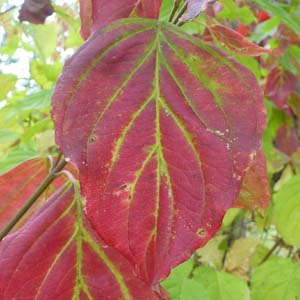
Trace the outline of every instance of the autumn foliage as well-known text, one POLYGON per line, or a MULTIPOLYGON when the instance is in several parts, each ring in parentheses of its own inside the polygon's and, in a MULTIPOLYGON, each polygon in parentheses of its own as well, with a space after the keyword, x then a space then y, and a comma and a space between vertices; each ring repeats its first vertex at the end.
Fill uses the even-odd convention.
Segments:
MULTIPOLYGON (((251 8, 258 17, 251 23, 240 22, 233 26, 216 18, 219 13, 225 13, 215 1, 173 1, 169 7, 167 20, 161 20, 160 14, 165 1, 131 0, 122 1, 82 0, 80 4, 81 32, 84 42, 65 63, 52 95, 51 114, 55 130, 56 152, 50 159, 41 157, 26 161, 0 176, 0 227, 1 231, 0 254, 0 298, 4 300, 20 299, 61 300, 81 299, 140 300, 167 299, 174 294, 162 283, 177 266, 186 261, 213 238, 221 227, 225 213, 231 208, 247 209, 253 213, 265 214, 270 200, 269 182, 266 160, 261 143, 267 120, 264 102, 264 95, 270 99, 275 107, 296 122, 300 107, 288 100, 297 93, 299 75, 275 64, 279 55, 266 46, 265 38, 256 43, 247 38, 255 31, 255 27, 273 19, 264 9, 251 8), (241 63, 247 57, 269 71, 264 81, 241 63), (204 28, 202 33, 190 34, 184 26, 193 23, 204 28)), ((284 125, 273 135, 275 147, 288 158, 299 150, 299 132, 291 125, 284 125)), ((26 0, 20 12, 20 19, 42 24, 53 8, 49 1, 33 6, 26 0)), ((228 270, 234 270, 225 264, 226 251, 222 262, 228 270)))

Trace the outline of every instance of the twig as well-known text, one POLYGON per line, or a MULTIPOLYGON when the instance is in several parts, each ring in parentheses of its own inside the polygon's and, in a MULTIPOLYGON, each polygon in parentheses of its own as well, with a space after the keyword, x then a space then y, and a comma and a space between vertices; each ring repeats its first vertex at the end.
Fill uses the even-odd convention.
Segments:
POLYGON ((63 158, 54 165, 54 166, 50 171, 48 175, 44 180, 39 187, 25 204, 18 212, 2 231, 1 230, 0 237, 0 242, 6 236, 10 233, 10 232, 20 220, 32 206, 36 201, 49 186, 54 180, 57 176, 57 172, 58 173, 63 170, 63 169, 67 163, 64 158, 63 158))
POLYGON ((269 258, 277 248, 278 247, 282 245, 283 241, 281 238, 278 238, 276 242, 273 246, 265 256, 260 262, 258 265, 261 265, 262 264, 269 259, 269 258))
POLYGON ((189 274, 188 277, 189 279, 193 278, 195 269, 202 265, 202 264, 199 260, 200 256, 196 253, 195 252, 192 258, 193 262, 193 264, 192 269, 189 274))
POLYGON ((178 24, 179 21, 182 16, 185 12, 187 8, 187 4, 188 5, 186 2, 179 12, 177 16, 173 22, 173 24, 178 24))
POLYGON ((246 228, 245 215, 245 211, 242 211, 238 213, 238 214, 231 223, 227 238, 227 248, 224 252, 222 259, 222 265, 224 266, 226 261, 229 250, 232 245, 233 245, 234 241, 240 238, 245 237, 246 228))
POLYGON ((175 15, 179 7, 181 0, 175 0, 174 3, 171 13, 168 20, 170 22, 172 22, 175 15))
POLYGON ((4 12, 0 12, 0 16, 4 15, 12 10, 15 10, 13 9, 17 8, 17 6, 13 6, 9 8, 5 11, 4 12))

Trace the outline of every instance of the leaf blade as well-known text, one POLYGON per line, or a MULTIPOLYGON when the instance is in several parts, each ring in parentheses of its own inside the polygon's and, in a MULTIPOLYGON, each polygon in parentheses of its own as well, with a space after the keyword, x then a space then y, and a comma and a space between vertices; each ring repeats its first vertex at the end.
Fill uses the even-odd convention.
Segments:
POLYGON ((0 246, 1 259, 0 264, 4 271, 0 276, 0 292, 4 300, 16 298, 23 299, 57 299, 61 300, 74 299, 97 299, 109 294, 109 299, 118 300, 122 299, 131 300, 141 297, 145 299, 157 299, 153 293, 135 274, 133 268, 128 261, 113 249, 106 246, 97 236, 85 219, 82 209, 81 199, 77 187, 67 184, 48 200, 34 217, 19 231, 5 238, 0 246), (38 261, 39 267, 35 268, 38 261))
POLYGON ((80 170, 82 192, 86 200, 87 216, 105 242, 116 247, 138 267, 142 277, 147 281, 155 283, 166 277, 170 269, 191 255, 195 249, 205 244, 220 226, 225 210, 231 206, 240 189, 241 181, 239 177, 248 165, 251 155, 260 148, 260 138, 264 125, 264 112, 261 92, 253 75, 247 70, 217 50, 167 24, 138 19, 120 21, 96 33, 66 65, 53 97, 53 116, 56 126, 56 139, 66 156, 77 165, 80 170), (85 127, 75 127, 71 120, 76 120, 85 127), (119 222, 110 223, 113 215, 119 222), (236 104, 243 99, 243 108, 236 104), (222 172, 218 171, 218 164, 222 165, 222 172), (227 75, 220 77, 220 73, 227 75))

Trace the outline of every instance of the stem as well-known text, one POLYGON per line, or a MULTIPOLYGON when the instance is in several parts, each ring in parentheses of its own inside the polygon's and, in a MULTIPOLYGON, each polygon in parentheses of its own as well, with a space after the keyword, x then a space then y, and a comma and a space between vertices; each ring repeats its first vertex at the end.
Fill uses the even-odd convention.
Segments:
POLYGON ((182 16, 185 12, 187 8, 187 4, 188 5, 186 2, 179 12, 177 16, 173 22, 173 24, 178 24, 179 21, 182 16))
POLYGON ((30 198, 24 205, 17 213, 13 218, 0 233, 0 240, 1 242, 3 238, 10 233, 10 232, 20 220, 23 217, 36 201, 49 186, 54 180, 57 176, 57 173, 61 171, 65 166, 68 163, 63 159, 59 160, 61 161, 58 160, 54 167, 51 169, 48 175, 30 198))
POLYGON ((224 266, 226 261, 229 250, 235 241, 236 240, 240 238, 245 237, 246 228, 245 215, 245 211, 242 211, 238 213, 238 214, 231 223, 227 238, 227 248, 224 252, 222 260, 222 265, 224 266))
POLYGON ((5 11, 4 12, 0 12, 0 16, 4 15, 12 10, 15 10, 13 9, 17 8, 17 6, 13 6, 9 8, 5 11))
POLYGON ((192 269, 189 274, 188 277, 189 279, 193 278, 195 269, 199 267, 200 265, 201 267, 201 263, 199 261, 200 256, 196 253, 194 253, 193 258, 193 264, 192 269))
POLYGON ((278 238, 278 239, 271 249, 269 251, 261 261, 259 264, 260 265, 262 264, 269 259, 269 258, 277 248, 278 247, 282 244, 283 240, 280 238, 278 238))
POLYGON ((179 7, 181 0, 175 0, 174 3, 171 13, 168 20, 170 22, 172 22, 175 15, 179 7))

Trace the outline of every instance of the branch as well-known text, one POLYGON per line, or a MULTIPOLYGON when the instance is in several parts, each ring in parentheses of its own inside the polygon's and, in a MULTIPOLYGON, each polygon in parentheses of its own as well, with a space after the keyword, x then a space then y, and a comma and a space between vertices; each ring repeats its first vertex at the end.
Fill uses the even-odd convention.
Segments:
POLYGON ((0 235, 0 242, 6 236, 10 233, 10 232, 20 220, 23 217, 36 201, 56 178, 58 173, 63 170, 63 169, 67 163, 64 158, 60 159, 61 155, 59 157, 56 162, 56 163, 51 169, 48 175, 30 198, 7 225, 1 232, 0 235))
POLYGON ((188 4, 186 3, 185 3, 181 10, 179 12, 177 16, 173 22, 173 24, 178 24, 179 21, 182 16, 185 12, 187 8, 188 4))
POLYGON ((175 15, 178 9, 181 2, 181 0, 175 0, 174 3, 170 16, 168 20, 170 22, 172 22, 175 15))
POLYGON ((13 6, 9 8, 5 11, 4 12, 0 12, 0 16, 1 16, 6 14, 12 10, 15 10, 13 9, 17 8, 17 6, 13 6))
POLYGON ((260 262, 258 265, 261 265, 262 264, 269 259, 269 258, 277 248, 283 244, 283 240, 280 238, 278 238, 276 242, 273 246, 265 256, 260 262))

